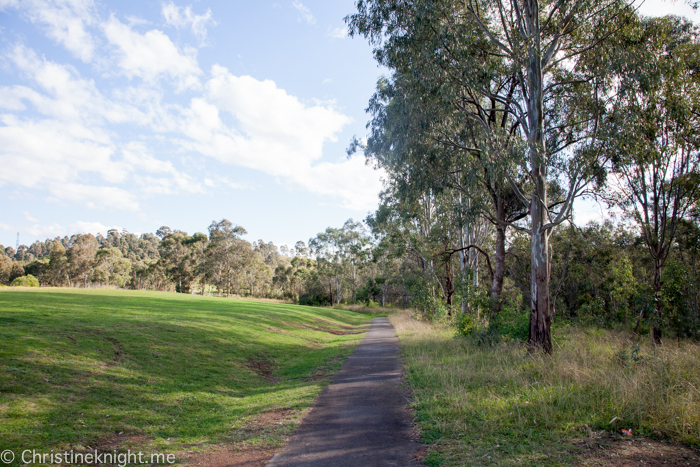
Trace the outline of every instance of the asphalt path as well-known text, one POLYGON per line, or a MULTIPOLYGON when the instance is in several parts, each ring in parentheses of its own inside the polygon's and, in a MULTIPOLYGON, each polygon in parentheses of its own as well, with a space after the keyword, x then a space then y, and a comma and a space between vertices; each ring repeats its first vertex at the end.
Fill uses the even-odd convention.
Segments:
POLYGON ((319 395, 312 409, 283 450, 271 459, 267 467, 317 467, 396 466, 407 467, 420 465, 415 457, 422 446, 410 437, 413 431, 410 417, 405 407, 409 401, 407 392, 401 385, 402 367, 400 359, 399 341, 395 336, 394 328, 386 318, 375 318, 367 333, 327 387, 319 395))

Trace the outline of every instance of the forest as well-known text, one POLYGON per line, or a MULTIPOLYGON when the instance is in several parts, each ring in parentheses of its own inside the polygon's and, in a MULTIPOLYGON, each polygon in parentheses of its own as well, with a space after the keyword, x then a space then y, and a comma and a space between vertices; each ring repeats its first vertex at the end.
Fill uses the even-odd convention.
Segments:
POLYGON ((291 247, 244 240, 246 230, 226 219, 212 222, 207 233, 190 233, 165 227, 140 235, 112 230, 105 235, 80 234, 3 250, 0 260, 1 284, 73 287, 111 287, 282 299, 309 305, 348 305, 413 308, 423 319, 448 321, 462 334, 511 337, 528 341, 529 348, 552 352, 551 325, 571 323, 629 330, 659 343, 665 338, 699 337, 697 260, 700 246, 700 46, 697 26, 682 17, 645 18, 625 1, 576 2, 578 10, 562 1, 548 6, 549 16, 497 3, 360 0, 355 13, 346 17, 350 35, 364 37, 374 46, 375 60, 390 72, 379 80, 368 105, 368 136, 354 138, 347 153, 364 152, 367 162, 387 173, 378 209, 361 221, 350 220, 291 247), (583 226, 575 222, 574 201, 582 197, 597 201, 610 215, 583 226))

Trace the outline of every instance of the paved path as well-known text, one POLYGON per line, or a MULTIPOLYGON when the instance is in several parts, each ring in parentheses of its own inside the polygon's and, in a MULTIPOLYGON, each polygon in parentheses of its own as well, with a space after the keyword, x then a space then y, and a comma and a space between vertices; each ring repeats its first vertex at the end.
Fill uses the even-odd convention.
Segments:
POLYGON ((386 318, 375 318, 366 335, 332 380, 318 397, 313 408, 282 451, 272 458, 267 467, 285 467, 312 466, 325 467, 418 466, 414 458, 421 445, 410 439, 412 428, 409 414, 404 408, 408 402, 407 394, 400 385, 401 377, 401 364, 399 358, 399 341, 394 335, 394 328, 386 318))

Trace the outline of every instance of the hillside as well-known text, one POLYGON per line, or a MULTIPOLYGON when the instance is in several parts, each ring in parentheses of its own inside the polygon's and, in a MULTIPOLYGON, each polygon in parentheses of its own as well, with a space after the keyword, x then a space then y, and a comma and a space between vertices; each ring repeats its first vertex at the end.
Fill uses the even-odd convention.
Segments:
POLYGON ((12 289, 0 290, 0 338, 0 437, 3 449, 80 450, 95 448, 106 450, 125 448, 174 453, 182 460, 225 443, 241 449, 269 449, 282 444, 331 375, 362 337, 371 316, 347 311, 170 293, 117 290, 39 289, 12 289))

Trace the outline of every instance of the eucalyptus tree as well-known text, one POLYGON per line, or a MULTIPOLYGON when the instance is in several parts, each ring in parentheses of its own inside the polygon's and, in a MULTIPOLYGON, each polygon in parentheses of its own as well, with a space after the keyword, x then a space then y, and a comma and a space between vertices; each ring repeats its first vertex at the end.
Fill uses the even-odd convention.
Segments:
POLYGON ((159 245, 160 260, 164 266, 164 269, 169 278, 175 283, 176 292, 183 293, 190 293, 194 282, 198 275, 198 268, 208 240, 206 235, 202 233, 196 233, 190 237, 186 232, 177 230, 170 232, 166 232, 162 227, 162 239, 159 245))
POLYGON ((97 250, 93 263, 92 272, 92 280, 105 285, 113 285, 119 287, 124 287, 127 283, 131 275, 132 263, 126 258, 124 258, 120 250, 115 247, 106 247, 97 250))
POLYGON ((700 187, 700 30, 689 21, 675 17, 641 19, 626 31, 615 54, 614 67, 616 98, 606 119, 607 149, 612 154, 610 173, 611 182, 608 199, 628 213, 640 228, 642 237, 653 262, 653 287, 655 302, 653 321, 653 338, 656 343, 660 341, 662 329, 661 324, 664 298, 662 292, 663 268, 674 242, 680 222, 686 214, 698 201, 700 187))
MULTIPOLYGON (((374 115, 369 125, 371 132, 364 149, 365 154, 388 172, 390 181, 399 183, 399 193, 429 189, 449 192, 455 201, 454 205, 458 244, 449 247, 445 254, 459 253, 462 275, 466 276, 466 265, 472 270, 474 285, 478 285, 478 253, 484 254, 483 243, 489 231, 484 219, 495 228, 495 251, 490 288, 492 303, 491 318, 500 312, 505 264, 506 229, 525 216, 526 212, 516 196, 505 174, 518 172, 513 162, 522 146, 517 123, 495 102, 486 101, 442 67, 442 63, 427 64, 410 74, 395 72, 391 79, 381 79, 368 109, 374 115)), ((513 79, 492 85, 513 87, 513 79)))
POLYGON ((358 13, 347 18, 353 33, 364 34, 375 46, 375 56, 382 64, 406 73, 421 73, 426 63, 436 63, 444 70, 466 83, 488 114, 493 108, 515 122, 525 142, 518 172, 507 174, 514 195, 530 213, 528 231, 531 241, 531 306, 529 336, 530 348, 552 352, 551 334, 549 238, 555 228, 570 216, 574 198, 582 194, 591 179, 600 180, 601 164, 594 149, 604 81, 601 76, 600 61, 591 60, 602 44, 633 11, 626 0, 576 0, 572 1, 502 0, 361 0, 357 2, 358 13), (562 184, 561 200, 551 204, 549 188, 562 184), (517 178, 520 173, 526 174, 527 191, 522 190, 517 178))
POLYGON ((238 284, 242 279, 241 275, 245 264, 252 259, 253 255, 252 245, 240 237, 248 232, 242 227, 234 224, 226 219, 217 222, 213 221, 208 228, 209 232, 209 242, 206 248, 204 266, 208 272, 207 276, 212 279, 220 293, 223 288, 228 296, 232 293, 234 282, 238 284))
POLYGON ((76 234, 70 238, 70 248, 68 248, 66 253, 68 264, 69 275, 73 278, 73 284, 82 283, 83 288, 88 288, 92 274, 93 262, 99 246, 97 239, 91 234, 76 234))
MULTIPOLYGON (((382 201, 375 214, 369 216, 366 221, 381 244, 391 245, 396 254, 405 256, 411 266, 414 298, 422 297, 433 302, 437 299, 436 288, 440 290, 440 295, 451 313, 454 296, 460 281, 455 275, 453 260, 450 253, 457 243, 457 233, 455 227, 454 199, 445 191, 437 192, 431 189, 421 190, 415 189, 416 184, 410 185, 410 178, 389 176, 392 182, 382 194, 382 201)), ((411 171, 419 167, 409 167, 407 172, 411 171)))
POLYGON ((309 240, 309 249, 316 259, 317 271, 327 277, 328 283, 330 300, 331 304, 341 302, 343 293, 343 281, 348 268, 348 258, 349 254, 346 234, 342 228, 336 228, 328 227, 324 232, 320 232, 316 237, 309 240))

